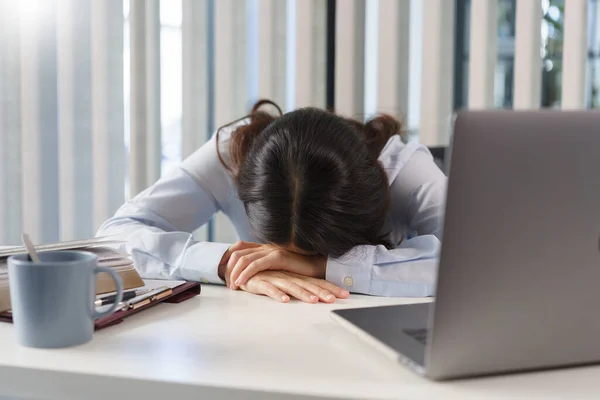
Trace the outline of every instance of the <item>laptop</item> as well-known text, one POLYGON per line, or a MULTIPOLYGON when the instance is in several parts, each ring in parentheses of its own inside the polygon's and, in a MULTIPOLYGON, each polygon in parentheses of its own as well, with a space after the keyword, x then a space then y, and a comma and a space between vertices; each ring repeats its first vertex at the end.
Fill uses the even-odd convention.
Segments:
POLYGON ((418 304, 339 310, 333 311, 334 318, 402 363, 428 378, 439 380, 589 364, 600 360, 600 112, 522 111, 466 111, 455 116, 443 238, 438 270, 436 297, 434 302, 418 304))

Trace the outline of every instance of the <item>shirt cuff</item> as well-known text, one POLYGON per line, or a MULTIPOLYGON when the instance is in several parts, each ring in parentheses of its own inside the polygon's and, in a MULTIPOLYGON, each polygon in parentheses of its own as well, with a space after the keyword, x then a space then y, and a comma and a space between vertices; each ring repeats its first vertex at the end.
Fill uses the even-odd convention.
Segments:
POLYGON ((205 283, 225 284, 218 275, 218 266, 223 256, 230 246, 229 244, 210 242, 199 242, 189 247, 185 253, 184 259, 181 264, 179 274, 182 279, 189 281, 197 281, 205 283))
POLYGON ((337 286, 345 289, 353 293, 370 293, 372 280, 371 276, 372 272, 371 268, 363 266, 352 266, 342 263, 338 260, 329 258, 327 263, 326 274, 326 280, 337 286))

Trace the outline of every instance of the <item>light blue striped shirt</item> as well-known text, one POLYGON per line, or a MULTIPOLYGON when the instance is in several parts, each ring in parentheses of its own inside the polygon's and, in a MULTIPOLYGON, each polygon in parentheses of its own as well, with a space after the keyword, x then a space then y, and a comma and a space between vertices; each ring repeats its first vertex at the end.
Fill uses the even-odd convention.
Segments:
MULTIPOLYGON (((180 166, 146 190, 125 203, 99 230, 98 235, 117 235, 126 241, 120 248, 132 256, 136 267, 144 279, 180 279, 223 284, 217 273, 219 263, 230 244, 198 241, 194 240, 192 233, 207 222, 216 212, 221 211, 230 218, 240 240, 258 242, 257 238, 252 235, 243 204, 239 199, 232 177, 218 160, 216 136, 182 162, 180 166)), ((434 294, 445 198, 446 178, 434 162, 427 148, 416 143, 405 144, 396 136, 389 140, 379 157, 390 182, 390 210, 383 231, 390 232, 392 240, 397 242, 408 234, 417 235, 402 242, 399 247, 389 250, 382 246, 358 245, 339 259, 329 258, 325 279, 354 293, 388 296, 429 296, 434 294)), ((235 126, 221 131, 218 144, 225 161, 229 161, 228 143, 235 126)))

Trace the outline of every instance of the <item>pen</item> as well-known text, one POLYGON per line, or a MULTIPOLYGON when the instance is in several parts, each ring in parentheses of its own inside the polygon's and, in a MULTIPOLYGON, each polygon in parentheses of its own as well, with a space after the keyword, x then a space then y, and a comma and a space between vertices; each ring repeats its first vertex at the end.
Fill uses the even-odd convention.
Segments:
POLYGON ((152 302, 159 300, 172 294, 172 289, 167 286, 163 286, 149 291, 142 295, 136 297, 136 298, 120 303, 120 309, 123 310, 132 309, 136 309, 144 306, 152 302))
MULTIPOLYGON (((133 290, 131 291, 127 291, 123 293, 122 301, 124 302, 146 293, 150 290, 143 290, 139 291, 133 290)), ((116 297, 116 293, 111 295, 105 296, 100 298, 95 301, 95 306, 101 306, 114 303, 116 297)))

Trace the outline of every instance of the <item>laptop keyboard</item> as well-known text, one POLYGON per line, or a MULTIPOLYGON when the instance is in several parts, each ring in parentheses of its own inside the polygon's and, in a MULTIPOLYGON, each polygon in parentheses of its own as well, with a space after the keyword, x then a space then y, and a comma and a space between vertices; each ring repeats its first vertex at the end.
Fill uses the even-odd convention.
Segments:
POLYGON ((408 329, 404 330, 404 332, 416 340, 424 345, 428 344, 427 343, 428 333, 428 329, 426 328, 421 328, 419 329, 408 329))

